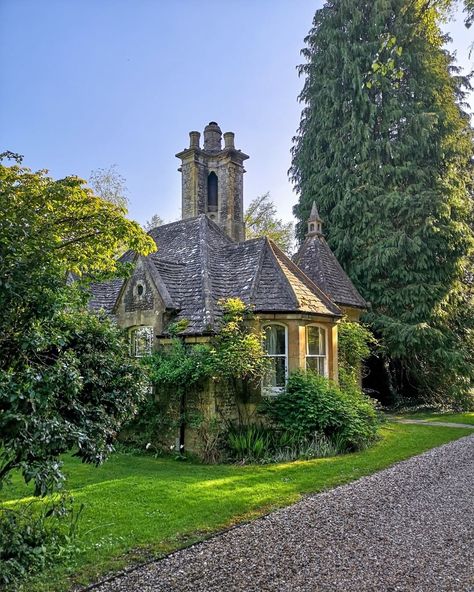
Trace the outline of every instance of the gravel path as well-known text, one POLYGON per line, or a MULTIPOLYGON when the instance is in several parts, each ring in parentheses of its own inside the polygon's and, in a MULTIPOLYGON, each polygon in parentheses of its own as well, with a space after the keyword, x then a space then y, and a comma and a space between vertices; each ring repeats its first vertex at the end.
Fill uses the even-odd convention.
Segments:
POLYGON ((165 559, 145 566, 96 588, 97 592, 322 592, 409 592, 473 592, 474 585, 474 436, 469 436, 398 464, 391 468, 330 491, 308 497, 294 505, 220 535, 206 542, 178 552, 165 559))

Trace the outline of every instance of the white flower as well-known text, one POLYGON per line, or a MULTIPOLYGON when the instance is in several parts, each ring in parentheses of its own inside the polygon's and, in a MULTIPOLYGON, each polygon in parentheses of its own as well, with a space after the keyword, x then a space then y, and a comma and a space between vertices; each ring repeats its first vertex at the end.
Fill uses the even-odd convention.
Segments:
POLYGON ((149 443, 151 442, 147 443, 145 449, 147 450, 151 447, 151 443, 149 443))

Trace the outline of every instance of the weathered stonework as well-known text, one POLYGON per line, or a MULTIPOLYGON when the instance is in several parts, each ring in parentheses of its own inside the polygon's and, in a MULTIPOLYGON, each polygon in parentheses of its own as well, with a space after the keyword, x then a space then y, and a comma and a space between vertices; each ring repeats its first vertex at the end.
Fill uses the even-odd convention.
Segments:
POLYGON ((114 312, 119 326, 125 329, 144 326, 152 327, 155 335, 161 334, 163 330, 163 322, 166 315, 164 303, 156 287, 147 270, 144 258, 139 258, 136 264, 132 277, 125 282, 115 308, 114 312), (139 294, 139 286, 143 287, 143 293, 139 294))
POLYGON ((243 204, 243 175, 245 171, 242 163, 249 157, 239 150, 234 149, 234 134, 230 132, 224 134, 225 144, 223 148, 221 139, 222 135, 220 128, 215 122, 211 122, 204 130, 204 149, 200 148, 199 142, 200 136, 199 132, 190 132, 190 147, 175 155, 183 161, 180 169, 182 176, 182 218, 186 219, 202 214, 206 214, 224 230, 235 241, 240 242, 245 239, 245 234, 243 204), (208 204, 208 181, 210 173, 215 173, 218 182, 217 211, 208 204))
POLYGON ((152 286, 142 268, 136 272, 133 277, 133 281, 130 282, 127 287, 124 296, 124 306, 126 312, 131 312, 143 310, 153 310, 154 306, 154 302, 152 286))

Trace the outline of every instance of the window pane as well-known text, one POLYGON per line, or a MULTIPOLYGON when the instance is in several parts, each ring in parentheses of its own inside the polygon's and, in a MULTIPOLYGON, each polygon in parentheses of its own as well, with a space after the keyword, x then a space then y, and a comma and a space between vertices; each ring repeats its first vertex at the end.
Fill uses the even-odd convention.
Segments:
POLYGON ((134 329, 130 332, 131 348, 131 354, 134 356, 142 356, 151 353, 152 349, 153 331, 151 327, 141 327, 134 329))
POLYGON ((325 377, 325 357, 306 357, 306 363, 307 369, 311 370, 325 377))
POLYGON ((265 330, 265 349, 268 355, 286 355, 286 332, 284 326, 276 325, 267 325, 264 330, 265 330))
POLYGON ((312 326, 307 326, 307 355, 326 355, 326 346, 325 331, 323 328, 312 326))
POLYGON ((286 357, 269 357, 270 367, 265 377, 264 382, 264 387, 285 387, 286 371, 286 357))

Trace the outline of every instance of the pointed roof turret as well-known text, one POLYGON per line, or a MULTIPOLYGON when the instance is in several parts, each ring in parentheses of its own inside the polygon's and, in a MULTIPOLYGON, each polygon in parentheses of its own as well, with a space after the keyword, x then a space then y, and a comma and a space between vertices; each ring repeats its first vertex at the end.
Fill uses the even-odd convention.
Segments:
POLYGON ((313 201, 311 212, 308 221, 308 227, 307 236, 322 235, 322 220, 319 215, 315 201, 313 201))
POLYGON ((322 221, 314 201, 308 221, 308 231, 305 239, 299 250, 293 258, 294 263, 325 293, 339 306, 348 306, 367 310, 368 304, 359 293, 333 254, 322 233, 322 221))

